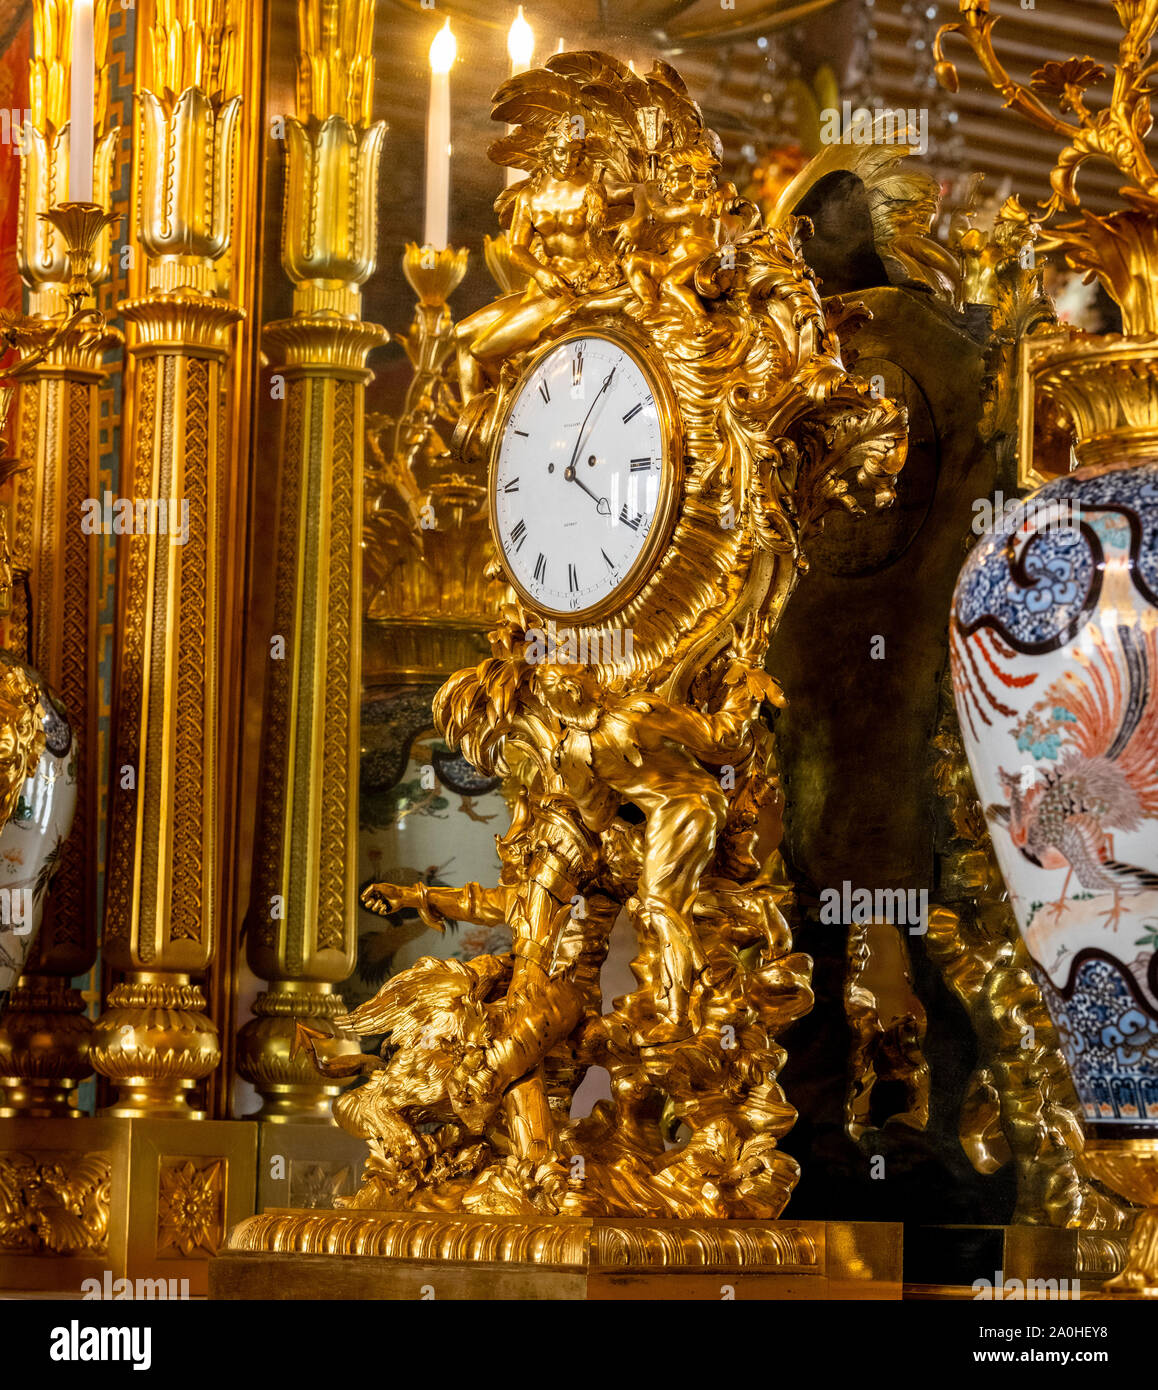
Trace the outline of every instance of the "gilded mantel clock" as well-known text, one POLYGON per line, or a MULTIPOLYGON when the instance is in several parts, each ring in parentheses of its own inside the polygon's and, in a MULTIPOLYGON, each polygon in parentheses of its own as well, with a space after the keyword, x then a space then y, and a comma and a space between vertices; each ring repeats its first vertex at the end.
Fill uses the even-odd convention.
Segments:
POLYGON ((486 662, 451 677, 434 702, 445 740, 491 775, 516 772, 524 787, 499 849, 503 867, 497 886, 374 885, 362 900, 382 913, 410 904, 436 927, 449 918, 510 926, 512 950, 467 961, 421 960, 340 1022, 348 1033, 391 1035, 366 1084, 337 1100, 335 1118, 372 1145, 359 1205, 451 1212, 776 1217, 794 1185, 797 1165, 776 1146, 796 1116, 775 1079, 785 1057, 776 1036, 811 1005, 808 958, 793 951, 776 864, 779 788, 761 704, 784 699, 763 668, 768 635, 805 564, 805 543, 828 509, 887 505, 904 455, 904 414, 844 370, 836 330, 799 251, 799 225, 771 226, 720 177, 720 145, 674 70, 659 62, 645 78, 599 52, 560 54, 499 89, 492 116, 513 129, 492 147, 492 158, 527 172, 497 202, 511 270, 525 285, 462 321, 456 332, 464 411, 453 446, 461 457, 487 463, 496 563, 513 591, 486 662), (605 1012, 598 979, 613 924, 625 908, 638 939, 634 989, 605 1012), (550 650, 531 640, 551 620, 559 628, 630 633, 630 643, 550 650), (612 1098, 573 1118, 570 1101, 587 1070, 598 1065, 610 1073, 612 1098))

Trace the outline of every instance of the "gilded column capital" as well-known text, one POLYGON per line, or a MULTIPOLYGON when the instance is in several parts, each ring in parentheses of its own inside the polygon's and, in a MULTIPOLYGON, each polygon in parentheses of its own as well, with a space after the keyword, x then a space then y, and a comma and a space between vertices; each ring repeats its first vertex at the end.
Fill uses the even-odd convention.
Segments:
POLYGON ((267 324, 263 333, 263 343, 269 356, 289 371, 322 373, 366 383, 372 375, 365 365, 368 352, 387 341, 387 334, 379 325, 342 319, 296 317, 267 324))
POLYGON ((202 295, 186 288, 172 292, 153 294, 141 299, 123 302, 119 307, 124 319, 134 327, 129 350, 137 355, 143 352, 198 357, 211 357, 223 363, 231 347, 231 328, 245 317, 243 310, 225 300, 202 295))

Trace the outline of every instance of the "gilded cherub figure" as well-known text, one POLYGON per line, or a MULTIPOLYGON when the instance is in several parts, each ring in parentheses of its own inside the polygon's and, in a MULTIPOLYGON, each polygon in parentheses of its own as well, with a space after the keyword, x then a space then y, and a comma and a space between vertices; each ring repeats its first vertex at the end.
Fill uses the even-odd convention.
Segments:
MULTIPOLYGON (((494 1008, 491 1028, 475 1035, 476 1047, 462 1050, 445 1081, 454 1112, 476 1132, 482 1131, 514 1082, 534 1073, 555 1044, 579 1025, 585 1014, 597 1018, 602 1010, 598 977, 619 905, 583 881, 583 895, 573 894, 580 877, 559 872, 559 850, 539 830, 539 817, 551 815, 521 787, 507 835, 495 838, 502 866, 498 885, 490 888, 474 882, 459 888, 413 885, 372 884, 363 891, 362 904, 382 916, 407 906, 416 910, 427 925, 442 931, 448 918, 486 925, 510 924, 514 937, 510 966, 502 978, 507 990, 501 1006, 494 1008)), ((344 1019, 344 1026, 362 1034, 377 1031, 383 1003, 394 987, 388 983, 376 998, 344 1019)), ((507 1119, 516 1124, 527 1108, 542 1110, 544 1098, 539 1087, 511 1094, 507 1119)), ((569 839, 567 822, 557 807, 554 812, 564 840, 569 839)), ((586 840, 581 827, 574 826, 574 839, 586 840)))
MULTIPOLYGON (((617 244, 625 252, 626 275, 636 295, 647 305, 670 299, 696 324, 704 321, 704 309, 693 282, 698 268, 720 249, 726 218, 747 206, 731 182, 719 183, 721 152, 720 141, 713 131, 705 131, 702 140, 692 147, 670 151, 661 157, 659 179, 637 185, 634 191, 634 212, 617 230, 617 244), (662 229, 658 247, 648 248, 648 232, 655 228, 662 229)), ((736 230, 743 230, 750 219, 736 219, 736 230)))
POLYGON ((581 114, 560 116, 543 141, 541 162, 530 177, 501 194, 496 206, 508 237, 510 266, 530 277, 524 291, 500 299, 462 320, 456 328, 460 383, 464 403, 483 388, 488 365, 534 345, 548 328, 583 299, 585 308, 613 307, 624 300, 619 271, 605 239, 609 207, 631 202, 632 186, 611 182, 590 157, 581 114))

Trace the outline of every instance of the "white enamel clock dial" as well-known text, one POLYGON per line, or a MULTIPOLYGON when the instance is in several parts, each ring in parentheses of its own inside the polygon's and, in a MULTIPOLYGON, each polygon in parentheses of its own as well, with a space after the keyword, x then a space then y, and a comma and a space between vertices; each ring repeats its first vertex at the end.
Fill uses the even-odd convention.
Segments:
POLYGON ((662 391, 638 358, 616 340, 596 334, 563 339, 533 363, 517 389, 493 461, 491 489, 495 535, 513 585, 539 613, 579 617, 628 597, 662 540, 665 504, 672 490, 669 420, 662 391))

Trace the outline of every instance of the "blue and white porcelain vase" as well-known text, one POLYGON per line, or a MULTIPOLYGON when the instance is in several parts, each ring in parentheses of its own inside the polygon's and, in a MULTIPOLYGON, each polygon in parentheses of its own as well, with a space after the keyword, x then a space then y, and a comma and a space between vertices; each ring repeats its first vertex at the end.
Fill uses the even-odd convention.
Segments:
POLYGON ((1125 1266, 1102 1290, 1104 1296, 1158 1298, 1158 339, 1147 336, 1100 338, 1070 332, 1037 356, 1030 385, 1059 404, 1073 425, 1079 469, 1032 492, 1002 527, 980 539, 964 565, 953 600, 950 647, 956 706, 973 776, 1016 918, 1071 1070, 1085 1118, 1084 1162, 1092 1174, 1144 1208, 1135 1219, 1125 1266))
MULTIPOLYGON (((37 673, 0 648, 0 1014, 34 950, 49 887, 73 822, 78 793, 76 736, 65 710, 37 673)), ((6 1074, 7 1051, 15 1044, 6 1026, 0 1024, 0 1077, 6 1074)))
POLYGON ((1136 426, 1116 438, 1104 429, 1084 455, 1098 460, 1031 493, 1001 528, 983 537, 966 560, 954 597, 951 624, 953 682, 960 724, 979 797, 1019 926, 1059 1033, 1085 1115, 1087 1133, 1102 1138, 1158 1137, 1158 460, 1136 426), (1133 462, 1138 443, 1151 459, 1133 462))

